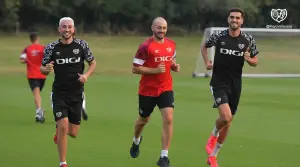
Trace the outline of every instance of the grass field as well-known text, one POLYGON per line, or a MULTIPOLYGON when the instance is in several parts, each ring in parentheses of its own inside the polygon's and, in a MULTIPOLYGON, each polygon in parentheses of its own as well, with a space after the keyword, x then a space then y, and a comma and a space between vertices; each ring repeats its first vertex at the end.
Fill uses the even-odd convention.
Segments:
MULTIPOLYGON (((139 77, 131 74, 131 62, 139 43, 143 41, 146 37, 99 37, 85 36, 94 54, 97 58, 97 73, 91 77, 86 85, 87 103, 87 108, 90 115, 89 121, 83 122, 77 139, 69 139, 68 163, 70 167, 86 167, 90 166, 111 167, 154 167, 160 153, 161 123, 160 115, 157 109, 154 113, 149 124, 144 131, 144 139, 141 148, 141 156, 137 159, 131 159, 129 155, 129 149, 132 142, 133 125, 137 115, 137 86, 139 77)), ((300 149, 299 118, 300 79, 251 79, 245 78, 243 84, 243 91, 239 111, 233 123, 230 135, 219 154, 219 166, 224 167, 278 167, 297 166, 300 149)), ((0 141, 1 158, 0 167, 58 167, 57 151, 52 139, 55 129, 49 98, 51 90, 52 74, 48 79, 42 97, 47 119, 45 124, 34 124, 34 117, 35 113, 33 99, 25 75, 25 66, 18 63, 19 53, 28 43, 27 38, 21 37, 0 37, 1 60, 0 65, 1 87, 2 99, 0 103, 1 114, 0 123, 2 134, 0 141)), ((174 125, 174 135, 169 154, 173 167, 201 167, 206 166, 205 145, 213 126, 217 113, 212 107, 212 99, 208 84, 209 80, 202 78, 195 79, 191 77, 199 50, 199 43, 201 37, 175 38, 178 46, 178 61, 181 65, 182 72, 174 75, 176 106, 174 125)), ((266 39, 256 41, 260 50, 260 65, 257 69, 245 68, 246 72, 252 70, 257 73, 265 72, 282 73, 300 73, 300 68, 298 64, 300 61, 298 39, 266 39)), ((44 37, 41 42, 48 43, 56 38, 44 37)))

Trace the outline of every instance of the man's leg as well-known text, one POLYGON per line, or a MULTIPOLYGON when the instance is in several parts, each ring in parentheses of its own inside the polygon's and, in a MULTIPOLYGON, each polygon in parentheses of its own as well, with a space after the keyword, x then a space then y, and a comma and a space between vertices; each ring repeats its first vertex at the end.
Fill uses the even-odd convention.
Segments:
POLYGON ((219 151, 224 141, 227 136, 229 130, 230 124, 232 120, 232 116, 230 108, 227 102, 222 104, 218 106, 219 113, 219 117, 216 122, 216 125, 208 142, 207 147, 211 147, 208 149, 211 149, 211 152, 208 159, 208 164, 212 167, 218 167, 217 158, 216 160, 219 151), (209 141, 212 140, 214 141, 209 141))
POLYGON ((233 116, 235 115, 239 101, 240 95, 240 93, 237 94, 236 91, 229 91, 229 93, 225 95, 219 97, 223 97, 222 98, 219 102, 218 108, 219 112, 219 117, 216 122, 216 125, 212 133, 217 139, 217 141, 213 148, 208 160, 208 163, 213 167, 218 167, 217 161, 216 158, 218 154, 219 151, 228 135, 232 120, 233 120, 233 116))
POLYGON ((59 156, 60 164, 61 167, 67 165, 66 159, 67 151, 67 136, 69 129, 68 125, 69 123, 68 118, 66 117, 57 121, 57 144, 59 156))
POLYGON ((173 91, 166 91, 168 92, 163 92, 160 96, 157 103, 158 103, 158 108, 159 106, 161 112, 163 125, 162 130, 162 148, 160 157, 157 163, 158 166, 163 167, 168 167, 170 166, 170 162, 168 156, 168 151, 170 147, 172 137, 173 133, 173 121, 174 101, 174 95, 173 91))
POLYGON ((35 115, 36 122, 42 122, 43 124, 44 120, 44 115, 42 107, 42 99, 40 93, 41 89, 39 80, 37 79, 28 79, 29 84, 33 94, 34 98, 34 100, 36 108, 36 117, 35 115))
POLYGON ((142 134, 144 127, 148 122, 150 118, 151 113, 153 112, 154 108, 156 105, 156 99, 155 97, 151 97, 139 95, 139 116, 137 120, 135 122, 134 134, 133 141, 132 145, 130 149, 130 154, 132 158, 136 158, 138 157, 140 152, 139 147, 142 140, 142 134))
POLYGON ((78 101, 76 100, 75 99, 74 105, 70 106, 69 119, 69 126, 68 135, 73 138, 76 138, 78 134, 81 122, 81 116, 82 102, 83 102, 81 98, 80 100, 80 97, 78 97, 78 101))
POLYGON ((69 120, 68 116, 69 112, 69 107, 68 102, 67 104, 68 98, 65 96, 61 96, 54 93, 51 94, 52 107, 54 116, 56 123, 56 133, 54 137, 54 141, 57 146, 59 155, 60 163, 60 167, 67 167, 66 159, 67 151, 67 137, 69 130, 69 120))

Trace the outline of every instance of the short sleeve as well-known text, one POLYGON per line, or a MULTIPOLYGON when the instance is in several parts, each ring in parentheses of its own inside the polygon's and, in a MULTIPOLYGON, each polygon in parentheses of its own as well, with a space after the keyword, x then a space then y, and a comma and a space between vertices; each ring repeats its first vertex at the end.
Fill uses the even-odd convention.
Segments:
POLYGON ((25 47, 20 56, 21 59, 26 59, 27 57, 27 53, 26 55, 27 50, 27 46, 26 49, 25 47))
POLYGON ((205 43, 205 47, 208 48, 215 46, 216 46, 218 40, 220 36, 220 33, 218 32, 214 32, 213 34, 206 39, 205 43))
POLYGON ((147 46, 143 45, 140 45, 137 51, 133 60, 133 65, 136 66, 140 66, 144 65, 144 64, 146 60, 148 55, 147 50, 147 46))
POLYGON ((88 62, 92 62, 94 59, 94 57, 92 53, 90 48, 89 47, 88 43, 84 40, 83 41, 82 39, 80 43, 83 49, 83 53, 84 59, 88 62))
POLYGON ((44 49, 44 56, 42 61, 42 65, 45 66, 46 66, 46 64, 50 63, 52 61, 52 57, 54 46, 53 44, 51 44, 47 45, 44 49))
POLYGON ((256 45, 255 39, 250 35, 249 36, 249 41, 250 55, 251 58, 256 56, 256 54, 257 56, 259 52, 256 45))

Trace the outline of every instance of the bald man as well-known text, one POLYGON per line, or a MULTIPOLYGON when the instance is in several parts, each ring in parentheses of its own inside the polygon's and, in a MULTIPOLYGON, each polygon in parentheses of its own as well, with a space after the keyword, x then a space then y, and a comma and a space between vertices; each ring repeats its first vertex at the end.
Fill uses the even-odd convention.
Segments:
POLYGON ((54 72, 55 76, 54 82, 52 88, 52 93, 51 98, 54 117, 57 124, 56 133, 54 137, 54 141, 58 146, 58 150, 60 162, 60 167, 67 167, 66 157, 67 153, 67 135, 68 135, 74 138, 77 136, 81 121, 81 115, 84 96, 84 85, 88 78, 94 71, 96 67, 96 62, 94 57, 88 46, 87 42, 83 40, 74 38, 74 22, 72 18, 66 17, 60 19, 58 31, 61 33, 62 38, 47 45, 44 51, 44 57, 40 69, 43 74, 47 76, 50 72, 54 72), (84 61, 88 61, 89 67, 86 73, 84 73, 84 61))
POLYGON ((153 32, 153 36, 149 38, 140 45, 133 60, 132 73, 141 75, 138 94, 139 115, 135 123, 135 128, 132 146, 130 149, 130 154, 132 158, 138 158, 140 151, 139 147, 142 140, 142 132, 145 125, 147 124, 154 109, 157 105, 161 113, 163 122, 162 137, 162 145, 161 154, 157 163, 158 166, 163 167, 170 167, 170 162, 168 156, 168 149, 169 149, 173 131, 173 120, 174 100, 174 96, 171 71, 179 72, 180 68, 179 64, 176 63, 176 45, 174 41, 165 37, 167 30, 167 21, 160 16, 153 21, 151 28, 153 32))

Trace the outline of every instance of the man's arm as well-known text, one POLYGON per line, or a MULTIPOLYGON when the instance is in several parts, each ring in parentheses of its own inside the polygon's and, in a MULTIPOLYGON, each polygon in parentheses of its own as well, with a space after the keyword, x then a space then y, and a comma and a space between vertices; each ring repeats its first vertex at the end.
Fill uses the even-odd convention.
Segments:
POLYGON ((201 54, 203 58, 204 64, 205 62, 206 68, 207 70, 211 70, 212 68, 212 63, 210 59, 209 61, 207 48, 211 48, 212 46, 216 46, 218 40, 220 36, 220 34, 216 32, 214 33, 208 38, 206 40, 202 46, 201 47, 201 54))
POLYGON ((180 66, 181 65, 177 64, 176 59, 176 50, 175 50, 173 55, 172 58, 171 70, 175 72, 179 72, 180 68, 180 66))
POLYGON ((94 74, 94 72, 96 68, 96 62, 95 58, 92 53, 89 47, 87 42, 83 40, 82 40, 83 52, 85 60, 87 61, 89 65, 88 69, 84 75, 87 79, 93 72, 94 74))
POLYGON ((133 60, 132 73, 137 74, 155 74, 163 72, 164 64, 159 65, 157 68, 153 68, 145 67, 143 66, 145 62, 147 59, 148 54, 147 51, 147 47, 143 45, 141 45, 138 49, 135 56, 133 60))
POLYGON ((45 75, 48 75, 50 71, 49 70, 46 66, 48 66, 46 65, 52 63, 53 66, 52 58, 52 54, 53 46, 50 45, 52 44, 48 45, 49 46, 45 47, 44 52, 44 56, 42 62, 42 64, 40 68, 41 73, 45 75))
POLYGON ((258 54, 259 52, 256 46, 256 43, 254 38, 250 35, 248 36, 249 38, 249 47, 247 51, 249 52, 249 57, 247 58, 245 57, 246 62, 250 65, 250 66, 255 67, 258 65, 258 54))
POLYGON ((20 63, 24 64, 25 62, 26 64, 26 57, 27 59, 26 50, 28 48, 25 48, 21 54, 20 57, 20 63))
POLYGON ((209 63, 207 48, 205 42, 201 47, 201 54, 203 58, 204 63, 207 64, 208 61, 209 63))

